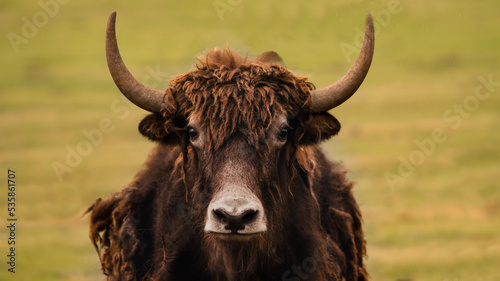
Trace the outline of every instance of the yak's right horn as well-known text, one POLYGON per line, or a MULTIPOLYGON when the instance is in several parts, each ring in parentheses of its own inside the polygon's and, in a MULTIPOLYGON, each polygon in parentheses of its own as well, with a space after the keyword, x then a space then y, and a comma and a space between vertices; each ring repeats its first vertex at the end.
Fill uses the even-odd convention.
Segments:
POLYGON ((123 61, 120 54, 117 43, 115 30, 116 10, 110 14, 108 21, 106 33, 106 56, 109 70, 115 83, 123 95, 133 103, 139 107, 150 112, 156 113, 160 113, 164 103, 163 99, 165 92, 147 87, 135 79, 128 70, 123 61))

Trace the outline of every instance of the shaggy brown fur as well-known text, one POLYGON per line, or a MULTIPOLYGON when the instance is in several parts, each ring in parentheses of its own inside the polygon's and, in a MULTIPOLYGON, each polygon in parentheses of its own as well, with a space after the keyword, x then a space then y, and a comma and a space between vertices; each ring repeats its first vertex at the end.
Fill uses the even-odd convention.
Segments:
POLYGON ((340 123, 328 113, 309 114, 310 92, 313 86, 306 78, 296 76, 279 64, 280 56, 270 51, 255 59, 248 59, 228 49, 214 49, 198 59, 199 63, 193 71, 173 79, 165 94, 170 98, 163 115, 153 114, 142 120, 138 128, 142 134, 158 144, 151 154, 144 168, 126 188, 105 199, 98 199, 88 210, 91 214, 90 237, 99 253, 104 273, 112 280, 326 280, 362 281, 369 279, 363 263, 365 245, 361 224, 361 214, 352 194, 352 184, 345 177, 346 172, 338 165, 328 161, 316 144, 338 133, 340 123), (262 201, 268 220, 268 231, 246 240, 220 237, 203 231, 208 204, 221 180, 217 170, 229 159, 239 159, 247 165, 252 188, 262 201), (290 129, 285 145, 279 148, 273 145, 273 125, 278 116, 286 116, 290 129), (202 152, 190 143, 187 128, 193 121, 206 136, 202 152))

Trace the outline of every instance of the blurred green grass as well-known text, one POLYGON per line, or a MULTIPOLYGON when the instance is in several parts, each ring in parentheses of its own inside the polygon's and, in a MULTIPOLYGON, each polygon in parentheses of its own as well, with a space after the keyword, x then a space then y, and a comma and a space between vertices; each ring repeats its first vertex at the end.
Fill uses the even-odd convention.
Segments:
MULTIPOLYGON (((343 75, 350 65, 340 48, 341 43, 354 44, 356 28, 363 29, 366 11, 381 15, 391 1, 242 1, 220 19, 211 1, 150 1, 146 3, 90 0, 62 3, 57 13, 15 52, 7 37, 10 31, 22 36, 23 16, 29 20, 43 9, 34 1, 0 1, 0 31, 4 35, 0 49, 1 67, 0 102, 0 167, 16 169, 18 184, 18 261, 16 275, 7 272, 5 257, 0 257, 0 280, 101 280, 98 258, 87 236, 88 220, 81 215, 96 198, 106 196, 126 184, 141 166, 152 145, 137 133, 137 124, 146 113, 122 102, 128 111, 119 113, 111 107, 120 96, 108 73, 104 56, 104 30, 108 14, 113 10, 118 10, 117 31, 122 53, 130 69, 142 81, 146 81, 151 69, 161 69, 163 80, 188 70, 193 66, 195 56, 207 48, 228 45, 244 53, 258 54, 268 50, 278 51, 288 66, 300 75, 310 75, 313 82, 320 87, 343 75), (54 161, 65 163, 68 146, 74 148, 86 138, 81 131, 97 129, 102 118, 109 118, 114 127, 81 163, 59 181, 51 166, 54 161)), ((472 95, 479 84, 477 76, 492 76, 494 81, 500 81, 500 39, 498 13, 500 2, 492 0, 478 1, 400 1, 402 12, 392 16, 377 32, 375 57, 368 77, 358 93, 344 105, 333 112, 342 123, 343 129, 338 137, 324 144, 332 159, 343 160, 357 186, 355 191, 363 212, 369 257, 367 263, 373 280, 394 280, 408 278, 415 280, 500 280, 500 148, 500 87, 484 101, 455 130, 442 114, 472 95), (404 181, 391 188, 383 175, 388 171, 397 173, 400 157, 406 158, 418 148, 413 141, 428 139, 435 128, 443 128, 447 137, 404 181)), ((1 192, 0 218, 6 219, 6 192, 1 192)), ((7 233, 3 226, 0 235, 0 252, 5 254, 7 233)), ((150 80, 150 86, 164 87, 166 82, 150 80)))

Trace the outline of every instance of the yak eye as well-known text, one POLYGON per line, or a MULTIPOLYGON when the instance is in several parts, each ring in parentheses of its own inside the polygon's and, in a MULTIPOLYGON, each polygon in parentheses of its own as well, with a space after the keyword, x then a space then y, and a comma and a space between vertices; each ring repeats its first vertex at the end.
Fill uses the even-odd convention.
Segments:
POLYGON ((188 131, 189 137, 191 141, 197 140, 195 139, 198 137, 198 133, 194 128, 190 127, 189 126, 188 131))
POLYGON ((284 127, 286 128, 282 128, 279 133, 278 136, 279 139, 283 141, 285 141, 287 139, 288 133, 288 128, 284 127))

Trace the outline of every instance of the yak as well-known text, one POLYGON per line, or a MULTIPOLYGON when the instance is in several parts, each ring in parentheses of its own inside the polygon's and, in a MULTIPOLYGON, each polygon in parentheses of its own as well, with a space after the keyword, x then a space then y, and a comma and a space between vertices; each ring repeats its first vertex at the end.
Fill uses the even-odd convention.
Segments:
POLYGON ((111 75, 120 92, 137 106, 151 113, 139 123, 139 133, 156 143, 144 166, 126 187, 104 199, 99 198, 87 211, 90 215, 90 238, 98 253, 103 272, 109 280, 213 280, 228 281, 291 280, 333 280, 358 281, 369 280, 364 261, 366 250, 361 213, 352 192, 353 183, 347 178, 345 168, 339 163, 328 160, 319 145, 339 133, 340 122, 327 111, 340 105, 355 93, 365 78, 372 60, 374 48, 374 28, 371 16, 367 13, 365 36, 360 53, 350 70, 338 81, 319 90, 305 77, 297 76, 284 67, 279 54, 270 51, 255 57, 243 56, 228 47, 211 49, 199 56, 193 71, 173 77, 165 92, 150 88, 137 81, 125 66, 118 49, 115 31, 116 11, 109 16, 106 34, 106 58, 111 75))

